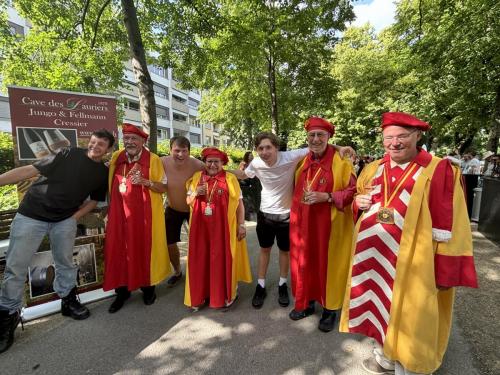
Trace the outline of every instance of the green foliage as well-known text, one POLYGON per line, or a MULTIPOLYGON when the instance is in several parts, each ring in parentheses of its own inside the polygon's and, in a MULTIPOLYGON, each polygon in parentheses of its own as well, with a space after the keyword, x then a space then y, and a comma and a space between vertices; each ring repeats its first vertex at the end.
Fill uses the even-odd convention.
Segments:
MULTIPOLYGON (((230 160, 225 169, 237 169, 240 163, 243 159, 244 154, 247 150, 230 146, 223 146, 218 149, 220 149, 228 154, 230 160)), ((169 155, 170 153, 169 141, 163 141, 158 143, 158 156, 164 156, 169 155)), ((201 160, 201 152, 203 148, 197 147, 191 147, 190 154, 194 157, 201 160)))
MULTIPOLYGON (((10 133, 0 132, 0 174, 4 173, 14 168, 13 147, 12 137, 10 133)), ((16 185, 7 185, 0 187, 0 209, 5 210, 17 208, 18 204, 18 199, 16 185)))
POLYGON ((500 109, 495 107, 495 101, 500 89, 500 4, 493 0, 474 0, 456 1, 404 0, 397 8, 397 22, 392 29, 394 52, 402 55, 401 63, 407 74, 415 77, 417 93, 416 100, 409 104, 415 113, 425 113, 433 126, 431 136, 436 145, 450 142, 462 151, 471 145, 481 129, 489 129, 495 116, 500 116, 500 109))
POLYGON ((13 147, 12 134, 4 132, 0 132, 0 174, 5 173, 5 172, 14 168, 14 156, 13 147))
POLYGON ((20 13, 32 22, 33 27, 25 37, 0 35, 0 45, 3 49, 2 72, 4 85, 14 84, 20 86, 25 86, 76 91, 105 93, 115 91, 122 81, 123 71, 123 63, 128 56, 126 35, 122 24, 115 20, 115 11, 109 6, 105 6, 101 14, 100 12, 106 1, 91 2, 84 12, 84 1, 66 2, 55 2, 47 0, 18 0, 13 3, 20 13))
POLYGON ((497 1, 490 0, 442 1, 438 2, 427 0, 406 0, 398 4, 396 24, 377 36, 369 26, 347 29, 340 44, 335 47, 331 67, 332 74, 340 84, 338 94, 335 99, 332 118, 337 127, 337 142, 341 144, 351 144, 361 153, 375 153, 381 150, 381 143, 377 137, 381 113, 388 111, 402 111, 411 113, 432 124, 432 130, 427 134, 425 143, 440 154, 447 150, 463 150, 472 146, 480 151, 495 120, 500 123, 500 22, 500 6, 497 1))
POLYGON ((272 97, 275 97, 278 107, 279 132, 285 135, 296 126, 298 115, 326 112, 336 89, 335 81, 327 73, 331 46, 337 41, 336 32, 344 29, 345 22, 354 18, 350 2, 318 0, 305 2, 287 1, 276 1, 266 2, 251 0, 213 1, 199 1, 171 1, 157 16, 165 26, 160 30, 161 44, 160 62, 174 67, 176 76, 188 86, 205 88, 211 91, 204 99, 200 110, 203 119, 221 124, 236 145, 250 147, 250 140, 257 131, 271 128, 272 97))
POLYGON ((3 210, 17 209, 18 205, 19 205, 18 196, 17 192, 16 185, 8 185, 4 186, 0 186, 0 209, 3 210))

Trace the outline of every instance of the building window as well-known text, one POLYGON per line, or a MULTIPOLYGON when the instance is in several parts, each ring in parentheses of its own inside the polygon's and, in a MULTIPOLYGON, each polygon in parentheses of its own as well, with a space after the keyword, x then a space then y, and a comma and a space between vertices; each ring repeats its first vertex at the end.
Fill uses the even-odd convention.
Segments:
POLYGON ((170 137, 170 129, 166 128, 158 128, 157 132, 158 136, 158 139, 169 139, 170 137))
POLYGON ((190 98, 188 98, 188 104, 189 106, 197 109, 199 106, 200 102, 194 99, 190 98))
POLYGON ((187 133, 181 130, 174 128, 173 131, 174 136, 186 136, 187 134, 187 133))
POLYGON ((165 107, 157 106, 156 109, 157 117, 160 118, 164 119, 169 120, 169 109, 165 107))
POLYGON ((157 84, 153 84, 155 85, 153 87, 155 96, 158 97, 166 99, 168 98, 168 88, 157 84))
POLYGON ((189 134, 190 142, 196 144, 200 144, 200 134, 192 133, 189 134))
POLYGON ((214 131, 219 132, 220 130, 220 126, 219 124, 215 124, 213 125, 214 131))
POLYGON ((205 128, 211 130, 212 128, 212 124, 208 123, 206 125, 205 123, 205 128))
POLYGON ((179 121, 185 122, 187 121, 187 117, 176 113, 173 113, 173 119, 179 121))
POLYGON ((186 104, 186 99, 183 98, 173 94, 172 97, 173 100, 180 103, 185 104, 186 104))
POLYGON ((205 144, 207 145, 211 145, 211 137, 209 136, 205 136, 205 144))
POLYGON ((149 65, 148 68, 150 72, 162 77, 167 77, 167 70, 164 68, 159 66, 153 65, 149 65))
POLYGON ((8 21, 8 25, 10 33, 15 36, 18 35, 23 36, 24 34, 24 30, 23 26, 17 24, 12 22, 8 21))
POLYGON ((189 116, 190 125, 197 128, 200 128, 200 120, 198 119, 194 116, 189 116))
POLYGON ((214 146, 218 147, 220 146, 220 142, 219 139, 214 138, 214 139, 213 143, 214 141, 214 146))
POLYGON ((130 101, 132 100, 127 100, 127 102, 125 104, 125 108, 135 111, 139 111, 140 107, 138 102, 130 101))

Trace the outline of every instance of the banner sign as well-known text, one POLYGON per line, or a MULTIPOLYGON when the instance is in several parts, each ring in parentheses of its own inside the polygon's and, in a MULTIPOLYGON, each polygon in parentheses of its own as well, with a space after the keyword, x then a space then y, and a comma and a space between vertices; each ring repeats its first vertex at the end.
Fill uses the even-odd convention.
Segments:
MULTIPOLYGON (((118 100, 112 96, 9 86, 8 89, 14 151, 14 162, 16 167, 32 164, 36 160, 56 155, 63 147, 80 147, 86 149, 92 132, 105 128, 118 139, 116 106, 118 100)), ((78 228, 73 257, 75 263, 78 267, 78 291, 83 292, 100 288, 102 282, 103 266, 104 214, 96 210, 78 220, 78 228)), ((28 306, 38 305, 57 298, 52 288, 54 268, 49 241, 45 238, 29 269, 29 282, 26 287, 25 295, 28 306)), ((35 178, 18 183, 20 200, 35 178)), ((0 253, 0 277, 2 277, 5 261, 4 255, 0 253)), ((8 240, 2 240, 0 251, 6 247, 8 240)), ((102 294, 95 294, 95 298, 101 298, 102 294)))
POLYGON ((86 147, 92 132, 104 128, 117 137, 117 127, 116 98, 111 96, 39 89, 10 86, 8 88, 13 140, 15 147, 15 160, 16 166, 29 164, 34 161, 55 154, 63 147, 73 146, 86 147))

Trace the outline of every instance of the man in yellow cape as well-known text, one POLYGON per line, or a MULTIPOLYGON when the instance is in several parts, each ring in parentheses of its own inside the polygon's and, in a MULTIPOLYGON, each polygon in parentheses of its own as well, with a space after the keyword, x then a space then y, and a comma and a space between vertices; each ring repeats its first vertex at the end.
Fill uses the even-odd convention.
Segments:
POLYGON ((116 297, 108 311, 114 313, 121 309, 133 290, 140 288, 143 292, 143 300, 146 305, 151 305, 156 300, 155 285, 161 282, 171 271, 166 239, 162 199, 162 195, 166 190, 166 180, 161 160, 158 156, 148 151, 144 146, 148 135, 136 126, 129 124, 123 124, 123 140, 125 149, 114 153, 110 164, 109 177, 110 201, 104 253, 105 259, 104 290, 115 289, 116 297))
POLYGON ((460 171, 445 160, 433 156, 417 146, 422 132, 430 129, 430 125, 407 113, 391 112, 382 115, 383 142, 386 153, 383 159, 375 161, 364 168, 357 182, 358 195, 355 200, 355 207, 363 211, 356 225, 352 251, 351 272, 349 276, 340 326, 340 331, 362 334, 373 338, 381 345, 373 350, 374 357, 363 361, 363 366, 370 374, 383 374, 394 373, 398 375, 430 374, 440 366, 447 346, 451 326, 454 286, 478 287, 472 252, 472 239, 461 179, 460 171))
POLYGON ((311 117, 305 123, 309 152, 298 166, 295 176, 295 184, 290 217, 290 249, 292 292, 295 298, 295 306, 288 316, 293 320, 299 320, 314 313, 316 300, 324 309, 317 328, 324 332, 330 332, 334 326, 336 311, 342 307, 349 264, 351 237, 353 229, 353 221, 351 205, 356 188, 356 183, 351 162, 341 158, 333 146, 327 143, 334 133, 334 125, 321 117, 311 117))

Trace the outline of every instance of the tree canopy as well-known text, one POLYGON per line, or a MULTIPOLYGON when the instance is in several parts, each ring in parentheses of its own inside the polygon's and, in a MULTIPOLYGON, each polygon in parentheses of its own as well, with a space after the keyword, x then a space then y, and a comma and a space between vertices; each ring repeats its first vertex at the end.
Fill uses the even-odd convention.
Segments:
POLYGON ((251 126, 260 129, 269 129, 285 137, 289 130, 295 126, 298 118, 304 119, 307 114, 324 112, 329 106, 336 87, 335 81, 328 73, 328 63, 332 47, 338 39, 338 32, 345 28, 345 23, 353 19, 352 7, 348 1, 319 0, 303 2, 293 1, 232 0, 228 1, 172 1, 158 17, 165 22, 165 26, 158 31, 161 42, 160 60, 166 65, 173 66, 177 77, 189 85, 211 90, 202 109, 203 116, 207 119, 220 122, 231 132, 235 133, 237 128, 246 137, 245 127, 251 126))
POLYGON ((369 26, 345 28, 353 18, 352 1, 336 0, 229 0, 225 1, 209 0, 78 0, 74 1, 16 0, 14 5, 34 26, 25 38, 7 33, 5 13, 0 18, 1 73, 5 84, 12 84, 89 92, 115 92, 122 82, 123 62, 135 57, 134 69, 140 91, 143 120, 153 133, 156 119, 153 90, 145 60, 174 69, 176 80, 186 88, 202 88, 205 92, 200 109, 202 119, 222 125, 233 144, 248 147, 255 132, 270 129, 295 146, 304 143, 302 123, 309 115, 320 115, 332 120, 336 126, 336 142, 355 145, 362 153, 378 153, 380 142, 374 142, 382 113, 386 111, 406 111, 430 122, 433 127, 425 140, 428 146, 440 153, 473 147, 497 151, 500 132, 500 4, 494 0, 399 0, 395 24, 378 34, 369 26))

